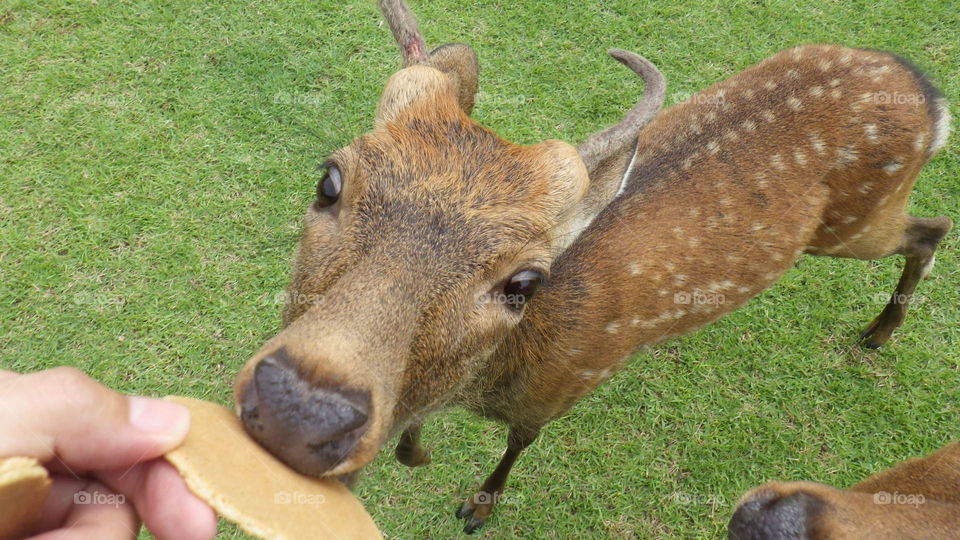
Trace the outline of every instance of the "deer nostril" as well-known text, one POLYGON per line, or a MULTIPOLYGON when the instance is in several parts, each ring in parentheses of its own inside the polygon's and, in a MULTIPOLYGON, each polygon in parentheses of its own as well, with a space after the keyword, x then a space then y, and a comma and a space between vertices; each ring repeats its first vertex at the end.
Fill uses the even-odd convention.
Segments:
POLYGON ((371 408, 369 392, 338 386, 310 385, 297 373, 293 360, 282 350, 256 364, 253 378, 242 397, 241 416, 247 431, 270 452, 303 474, 318 475, 331 469, 348 457, 367 428, 371 408))

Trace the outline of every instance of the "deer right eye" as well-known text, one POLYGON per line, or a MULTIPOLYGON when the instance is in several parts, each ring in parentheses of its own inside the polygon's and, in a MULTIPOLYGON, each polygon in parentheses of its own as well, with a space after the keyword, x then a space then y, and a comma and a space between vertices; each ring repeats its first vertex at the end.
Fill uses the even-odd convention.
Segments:
POLYGON ((330 206, 337 202, 342 190, 342 178, 339 169, 334 165, 329 165, 326 169, 324 176, 317 185, 316 202, 317 207, 322 208, 330 206))

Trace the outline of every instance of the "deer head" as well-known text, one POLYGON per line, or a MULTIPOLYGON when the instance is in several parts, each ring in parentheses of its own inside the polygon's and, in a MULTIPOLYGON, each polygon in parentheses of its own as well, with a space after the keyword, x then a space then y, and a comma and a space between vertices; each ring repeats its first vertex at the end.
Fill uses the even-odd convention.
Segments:
POLYGON ((646 96, 620 123, 595 135, 577 148, 556 139, 525 147, 504 140, 469 118, 477 86, 477 61, 471 48, 453 43, 428 51, 413 17, 401 0, 381 0, 381 7, 402 52, 404 68, 389 78, 376 111, 373 129, 330 156, 317 183, 315 200, 307 210, 283 318, 284 328, 250 359, 236 379, 235 398, 246 430, 266 448, 300 472, 309 475, 345 475, 369 463, 390 435, 419 417, 446 404, 480 372, 494 347, 523 317, 525 305, 548 278, 552 262, 568 246, 578 231, 617 193, 638 131, 663 104, 664 82, 656 68, 642 57, 619 50, 611 53, 646 80, 646 96))

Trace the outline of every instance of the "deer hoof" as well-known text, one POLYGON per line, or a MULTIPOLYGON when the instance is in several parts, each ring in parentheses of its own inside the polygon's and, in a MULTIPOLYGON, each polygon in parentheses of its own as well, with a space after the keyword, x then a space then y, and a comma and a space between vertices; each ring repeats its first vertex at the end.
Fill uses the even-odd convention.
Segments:
POLYGON ((464 533, 471 534, 483 526, 492 511, 493 505, 493 498, 484 492, 478 492, 467 499, 458 509, 455 514, 458 519, 466 519, 466 523, 464 527, 464 533))
POLYGON ((432 460, 429 452, 420 447, 417 448, 406 450, 405 451, 398 448, 396 454, 397 460, 402 464, 409 467, 416 467, 430 464, 432 460))

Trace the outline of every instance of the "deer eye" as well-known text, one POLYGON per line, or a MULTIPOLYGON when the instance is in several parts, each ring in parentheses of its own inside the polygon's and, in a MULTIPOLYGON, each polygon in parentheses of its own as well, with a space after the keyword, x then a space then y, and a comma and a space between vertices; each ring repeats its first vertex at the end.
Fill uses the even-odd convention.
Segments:
POLYGON ((519 311, 533 296, 545 280, 545 276, 542 272, 530 269, 526 269, 516 273, 508 279, 504 286, 503 293, 505 296, 505 303, 510 307, 519 311))
POLYGON ((337 202, 342 190, 342 179, 341 174, 337 166, 332 164, 327 167, 324 175, 317 185, 316 200, 317 207, 321 208, 330 206, 337 202))

